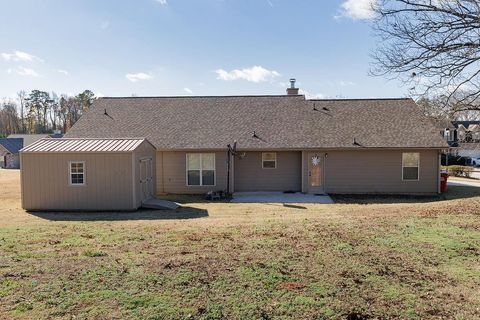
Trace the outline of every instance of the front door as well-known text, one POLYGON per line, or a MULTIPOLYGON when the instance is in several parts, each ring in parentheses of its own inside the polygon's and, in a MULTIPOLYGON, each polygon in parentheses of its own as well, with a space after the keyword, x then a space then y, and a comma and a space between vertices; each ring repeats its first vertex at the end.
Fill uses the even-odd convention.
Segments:
POLYGON ((324 194, 323 177, 324 157, 323 153, 314 152, 310 152, 308 155, 308 193, 315 194, 324 194))

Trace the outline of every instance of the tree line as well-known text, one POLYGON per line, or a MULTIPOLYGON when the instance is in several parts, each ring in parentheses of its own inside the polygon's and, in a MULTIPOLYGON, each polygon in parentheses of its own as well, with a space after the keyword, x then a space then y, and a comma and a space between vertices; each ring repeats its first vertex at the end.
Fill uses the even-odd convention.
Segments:
POLYGON ((88 110, 93 103, 95 96, 92 91, 86 90, 74 96, 58 95, 54 92, 50 93, 39 90, 33 90, 28 93, 24 91, 17 92, 17 99, 4 99, 0 104, 0 136, 6 136, 16 133, 35 134, 52 133, 58 130, 65 132, 77 122, 84 112, 88 110))

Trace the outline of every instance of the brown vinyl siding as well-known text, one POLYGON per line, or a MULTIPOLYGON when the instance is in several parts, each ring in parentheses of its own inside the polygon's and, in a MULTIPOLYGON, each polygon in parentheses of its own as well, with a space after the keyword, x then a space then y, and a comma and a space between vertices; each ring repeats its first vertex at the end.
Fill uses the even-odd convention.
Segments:
MULTIPOLYGON (((414 150, 402 150, 328 151, 321 151, 328 154, 324 167, 324 180, 325 192, 329 193, 350 194, 374 193, 393 194, 433 194, 438 192, 438 150, 419 151, 420 157, 419 181, 402 181, 402 152, 418 152, 414 150)), ((235 158, 232 168, 234 172, 233 182, 235 192, 250 191, 284 191, 289 190, 302 191, 302 153, 298 151, 277 151, 277 169, 262 169, 262 152, 247 151, 244 158, 235 158)), ((156 186, 157 194, 165 193, 182 194, 199 194, 214 190, 226 190, 226 152, 216 152, 216 186, 186 186, 186 154, 191 152, 171 151, 173 152, 157 151, 156 156, 157 181, 156 186)), ((304 192, 308 186, 308 165, 303 166, 304 178, 304 192)))
POLYGON ((302 160, 301 152, 276 152, 276 169, 262 169, 262 152, 246 152, 244 158, 235 158, 235 163, 234 168, 235 172, 234 181, 234 188, 235 192, 253 191, 301 191, 301 183, 302 179, 301 175, 302 169, 301 158, 302 160))
POLYGON ((410 150, 394 151, 383 150, 379 151, 330 151, 325 162, 325 192, 335 194, 368 194, 372 193, 379 194, 433 194, 438 192, 438 176, 439 172, 438 161, 438 150, 428 150, 422 151, 410 150), (420 156, 419 181, 402 181, 402 152, 420 152, 420 156))
POLYGON ((226 166, 227 152, 225 151, 218 152, 208 151, 181 152, 171 151, 166 151, 162 152, 157 152, 157 193, 182 194, 202 194, 212 190, 226 190, 227 178, 227 170, 226 166), (216 182, 215 186, 187 186, 186 175, 186 153, 215 153, 215 176, 216 182))
POLYGON ((22 200, 23 208, 30 210, 134 210, 133 198, 132 169, 132 153, 107 153, 103 154, 69 153, 61 154, 47 153, 22 154, 22 200), (85 186, 70 186, 69 181, 69 161, 85 161, 85 186))
POLYGON ((155 163, 156 171, 156 194, 163 194, 165 193, 164 189, 163 172, 163 152, 157 150, 156 155, 156 159, 155 163))

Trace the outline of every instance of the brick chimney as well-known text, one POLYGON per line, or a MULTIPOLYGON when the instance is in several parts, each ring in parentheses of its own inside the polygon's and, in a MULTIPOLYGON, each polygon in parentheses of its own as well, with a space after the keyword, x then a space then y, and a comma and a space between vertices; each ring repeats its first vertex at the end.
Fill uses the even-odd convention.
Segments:
POLYGON ((293 78, 291 79, 290 80, 290 88, 288 88, 286 89, 287 95, 298 95, 299 93, 299 88, 296 88, 295 86, 296 80, 297 79, 293 78))

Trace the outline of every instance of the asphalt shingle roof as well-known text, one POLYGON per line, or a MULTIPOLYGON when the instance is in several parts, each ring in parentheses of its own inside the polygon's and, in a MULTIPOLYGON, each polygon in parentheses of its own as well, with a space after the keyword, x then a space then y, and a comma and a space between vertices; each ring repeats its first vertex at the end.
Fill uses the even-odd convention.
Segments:
POLYGON ((25 147, 43 138, 45 138, 49 136, 49 134, 11 134, 6 138, 23 138, 23 146, 25 147))
POLYGON ((239 149, 300 149, 323 148, 442 148, 448 147, 431 121, 424 117, 417 105, 410 99, 321 100, 306 100, 304 96, 227 96, 223 97, 157 97, 103 98, 96 100, 92 108, 72 127, 65 137, 74 138, 82 137, 95 138, 118 138, 145 137, 158 149, 182 150, 187 149, 225 149, 227 145, 237 140, 239 149))
POLYGON ((6 150, 12 154, 14 154, 18 153, 21 148, 22 150, 23 144, 23 138, 4 138, 0 139, 0 145, 2 145, 6 150))

